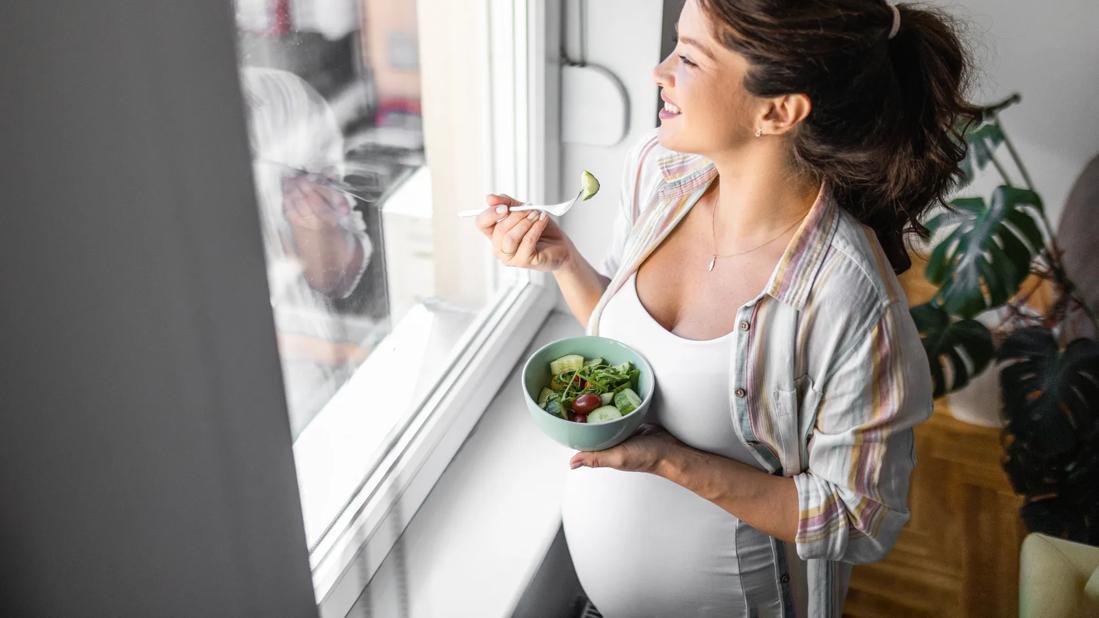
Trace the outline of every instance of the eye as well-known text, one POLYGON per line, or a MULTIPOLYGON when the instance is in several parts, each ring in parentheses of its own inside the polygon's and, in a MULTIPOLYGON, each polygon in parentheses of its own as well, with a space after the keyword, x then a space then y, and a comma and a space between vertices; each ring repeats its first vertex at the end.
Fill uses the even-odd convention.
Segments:
POLYGON ((679 55, 679 59, 685 64, 691 67, 696 67, 697 65, 686 57, 687 56, 679 55))

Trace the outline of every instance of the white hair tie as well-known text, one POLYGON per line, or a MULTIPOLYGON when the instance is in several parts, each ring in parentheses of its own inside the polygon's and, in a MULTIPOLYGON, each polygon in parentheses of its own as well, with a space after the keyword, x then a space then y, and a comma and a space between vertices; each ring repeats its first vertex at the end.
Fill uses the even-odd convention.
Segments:
POLYGON ((892 26, 887 38, 892 40, 899 30, 900 24, 900 13, 898 8, 892 4, 888 4, 893 13, 893 19, 892 26))

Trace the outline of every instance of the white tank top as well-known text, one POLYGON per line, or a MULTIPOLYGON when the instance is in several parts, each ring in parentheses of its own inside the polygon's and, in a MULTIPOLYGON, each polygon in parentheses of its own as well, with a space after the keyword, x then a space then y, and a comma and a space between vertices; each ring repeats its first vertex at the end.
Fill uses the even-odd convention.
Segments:
MULTIPOLYGON (((747 526, 725 510, 675 483, 657 475, 583 466, 569 472, 562 497, 562 519, 567 544, 582 587, 595 606, 607 617, 730 616, 773 610, 780 601, 774 553, 767 536, 747 526)), ((670 332, 653 319, 637 297, 635 272, 606 304, 600 323, 600 335, 624 342, 645 356, 658 379, 647 421, 661 426, 687 445, 762 468, 735 432, 729 407, 729 369, 733 332, 711 340, 689 340, 670 332)), ((804 569, 790 543, 785 548, 798 615, 802 614, 806 599, 804 569)))
POLYGON ((655 320, 642 304, 637 293, 636 270, 605 307, 600 324, 600 334, 623 342, 640 352, 651 365, 657 378, 657 387, 647 421, 663 427, 683 442, 695 448, 738 460, 762 469, 735 432, 731 416, 728 378, 733 332, 708 340, 687 339, 667 330, 655 320))

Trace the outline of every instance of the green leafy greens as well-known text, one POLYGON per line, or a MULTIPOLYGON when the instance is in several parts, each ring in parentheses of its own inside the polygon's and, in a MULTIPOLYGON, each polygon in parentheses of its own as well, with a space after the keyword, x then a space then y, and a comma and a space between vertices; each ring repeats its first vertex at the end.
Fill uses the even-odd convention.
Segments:
POLYGON ((596 363, 586 364, 575 371, 564 371, 554 375, 550 387, 555 393, 549 396, 549 401, 557 401, 564 405, 570 403, 582 394, 593 393, 600 395, 607 393, 615 395, 628 387, 637 392, 640 370, 628 362, 612 365, 598 358, 596 363), (577 376, 585 385, 577 389, 576 380, 577 376))

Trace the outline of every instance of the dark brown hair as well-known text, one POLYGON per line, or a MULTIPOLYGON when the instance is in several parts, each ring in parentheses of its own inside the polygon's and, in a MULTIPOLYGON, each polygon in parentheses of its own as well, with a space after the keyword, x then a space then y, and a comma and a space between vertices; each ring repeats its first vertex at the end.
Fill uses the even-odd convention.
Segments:
POLYGON ((965 155, 965 145, 957 128, 978 120, 981 111, 963 98, 971 68, 970 57, 959 41, 957 22, 940 9, 907 3, 897 5, 901 16, 899 30, 893 39, 886 38, 893 24, 893 11, 882 0, 699 0, 699 6, 712 20, 715 38, 750 62, 743 86, 752 94, 763 97, 804 92, 812 103, 810 114, 792 132, 794 162, 800 173, 829 181, 838 204, 874 230, 896 273, 905 272, 911 265, 904 241, 905 232, 928 238, 928 231, 919 221, 923 213, 935 204, 945 204, 945 198, 962 177, 958 164, 965 155))

